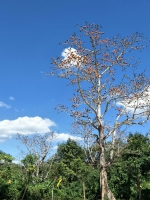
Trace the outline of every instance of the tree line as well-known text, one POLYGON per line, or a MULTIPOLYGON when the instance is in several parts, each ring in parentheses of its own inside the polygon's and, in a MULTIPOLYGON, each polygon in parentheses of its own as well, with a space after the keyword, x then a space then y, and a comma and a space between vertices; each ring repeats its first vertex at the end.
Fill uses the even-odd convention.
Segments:
MULTIPOLYGON (((20 164, 13 163, 13 157, 5 152, 0 151, 0 196, 2 200, 8 199, 13 200, 26 200, 33 199, 46 200, 50 199, 55 200, 73 200, 71 199, 80 200, 96 200, 101 199, 99 183, 99 173, 100 169, 99 160, 99 156, 97 155, 94 163, 89 160, 88 153, 85 153, 85 149, 74 140, 68 139, 66 143, 59 144, 58 148, 56 153, 42 162, 38 161, 41 159, 42 153, 38 154, 30 154, 30 152, 22 159, 20 164)), ((117 151, 119 146, 125 146, 124 153, 109 167, 107 172, 108 176, 108 184, 116 198, 116 199, 133 200, 150 200, 150 141, 149 137, 139 133, 134 134, 130 133, 126 142, 119 141, 114 150, 117 151)), ((98 148, 97 144, 92 144, 95 146, 93 154, 98 153, 98 148)), ((105 157, 107 158, 108 154, 107 149, 108 141, 106 145, 105 157)), ((94 148, 92 146, 88 148, 94 148)))

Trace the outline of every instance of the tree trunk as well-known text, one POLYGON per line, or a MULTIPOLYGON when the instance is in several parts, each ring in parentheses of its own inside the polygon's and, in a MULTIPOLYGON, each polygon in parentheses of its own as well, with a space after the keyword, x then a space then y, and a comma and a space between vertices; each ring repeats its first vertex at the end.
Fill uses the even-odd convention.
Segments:
POLYGON ((86 200, 85 190, 85 186, 84 179, 82 183, 83 187, 83 196, 84 200, 86 200))
POLYGON ((107 172, 105 168, 103 167, 101 170, 100 174, 101 182, 101 199, 104 200, 106 199, 104 198, 108 198, 110 200, 116 200, 108 185, 107 174, 107 172))
POLYGON ((28 186, 28 184, 25 188, 23 195, 21 200, 23 200, 27 190, 28 186))
POLYGON ((108 185, 107 175, 107 171, 105 157, 105 152, 104 139, 103 141, 104 135, 104 128, 101 124, 99 127, 99 135, 100 141, 99 139, 100 155, 100 186, 101 196, 101 200, 105 200, 105 198, 108 198, 110 200, 116 200, 108 185))
POLYGON ((138 191, 138 199, 141 200, 141 193, 142 189, 141 191, 140 181, 138 179, 137 183, 138 191))
POLYGON ((54 200, 54 196, 53 192, 54 188, 54 184, 53 182, 52 191, 52 200, 54 200))

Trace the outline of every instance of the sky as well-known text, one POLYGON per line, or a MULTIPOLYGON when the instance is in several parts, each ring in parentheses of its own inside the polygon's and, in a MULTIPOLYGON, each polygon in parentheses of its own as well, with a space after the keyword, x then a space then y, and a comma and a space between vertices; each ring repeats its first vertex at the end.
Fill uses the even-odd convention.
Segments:
MULTIPOLYGON (((143 33, 150 41, 150 25, 149 21, 150 17, 150 0, 91 0, 28 0, 0 0, 0 150, 15 156, 19 153, 16 147, 18 143, 14 138, 16 133, 26 134, 39 133, 43 134, 47 132, 53 130, 59 133, 59 142, 66 141, 70 133, 70 118, 65 114, 59 114, 54 110, 58 103, 67 104, 69 98, 73 92, 66 87, 66 82, 51 76, 45 76, 42 72, 49 72, 51 67, 51 59, 60 55, 65 47, 58 44, 64 41, 77 30, 75 24, 84 25, 86 21, 90 23, 95 23, 101 25, 107 37, 112 37, 118 34, 122 36, 130 35, 135 32, 143 33)), ((150 48, 148 47, 140 56, 142 62, 139 68, 146 69, 146 73, 149 77, 150 71, 150 48)), ((80 140, 80 137, 72 136, 80 140)))

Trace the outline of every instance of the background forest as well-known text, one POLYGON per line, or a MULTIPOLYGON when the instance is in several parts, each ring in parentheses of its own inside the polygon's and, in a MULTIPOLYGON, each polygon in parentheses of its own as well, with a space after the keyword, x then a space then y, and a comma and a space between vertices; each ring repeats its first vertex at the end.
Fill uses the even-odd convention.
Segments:
MULTIPOLYGON (((88 152, 75 141, 70 139, 65 143, 59 145, 56 153, 51 157, 46 158, 46 157, 51 149, 47 148, 48 142, 43 145, 42 140, 45 136, 40 137, 39 143, 35 142, 35 137, 38 138, 37 134, 32 137, 32 149, 37 150, 37 144, 44 149, 48 149, 45 155, 41 153, 37 154, 28 154, 22 159, 20 164, 13 163, 14 158, 10 155, 2 151, 0 153, 0 196, 2 200, 8 199, 13 200, 27 200, 31 199, 44 200, 48 199, 59 200, 71 200, 73 199, 78 200, 83 199, 94 200, 100 199, 99 182, 99 158, 97 148, 97 144, 95 143, 89 148, 95 150, 91 151, 96 158, 94 164, 88 156, 88 152)), ((108 177, 109 185, 118 200, 121 199, 132 200, 139 199, 150 200, 150 142, 149 135, 144 136, 143 134, 137 133, 134 134, 130 133, 126 143, 119 141, 115 148, 125 147, 123 154, 118 158, 108 170, 108 177)), ((24 138, 20 138, 20 142, 27 141, 26 146, 30 143, 24 138)), ((106 144, 106 158, 107 156, 107 147, 110 143, 106 144)), ((31 143, 31 136, 27 136, 26 139, 30 137, 30 141, 31 143)))

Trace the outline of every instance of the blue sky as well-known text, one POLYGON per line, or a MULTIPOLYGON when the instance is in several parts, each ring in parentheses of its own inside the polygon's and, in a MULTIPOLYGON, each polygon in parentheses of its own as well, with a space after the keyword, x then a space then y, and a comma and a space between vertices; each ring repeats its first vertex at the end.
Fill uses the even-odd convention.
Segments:
MULTIPOLYGON (((0 149, 15 156, 18 152, 15 146, 17 142, 9 136, 15 136, 15 132, 20 130, 24 134, 30 133, 36 131, 43 133, 49 129, 58 131, 61 133, 69 133, 69 126, 70 118, 65 114, 57 114, 54 109, 58 103, 67 104, 68 98, 73 92, 66 86, 66 82, 53 77, 44 76, 42 72, 50 72, 51 58, 61 55, 61 53, 64 47, 59 45, 59 42, 65 41, 73 33, 77 30, 74 26, 77 24, 84 25, 85 21, 102 25, 107 38, 119 34, 125 36, 129 35, 137 31, 143 34, 150 39, 150 25, 149 21, 150 17, 150 1, 148 0, 89 0, 31 0, 1 0, 0 3, 0 142, 0 149), (9 129, 11 126, 11 132, 9 129)), ((150 49, 149 46, 143 53, 139 55, 142 60, 141 68, 146 70, 146 74, 150 75, 150 55, 149 57, 150 49)))

